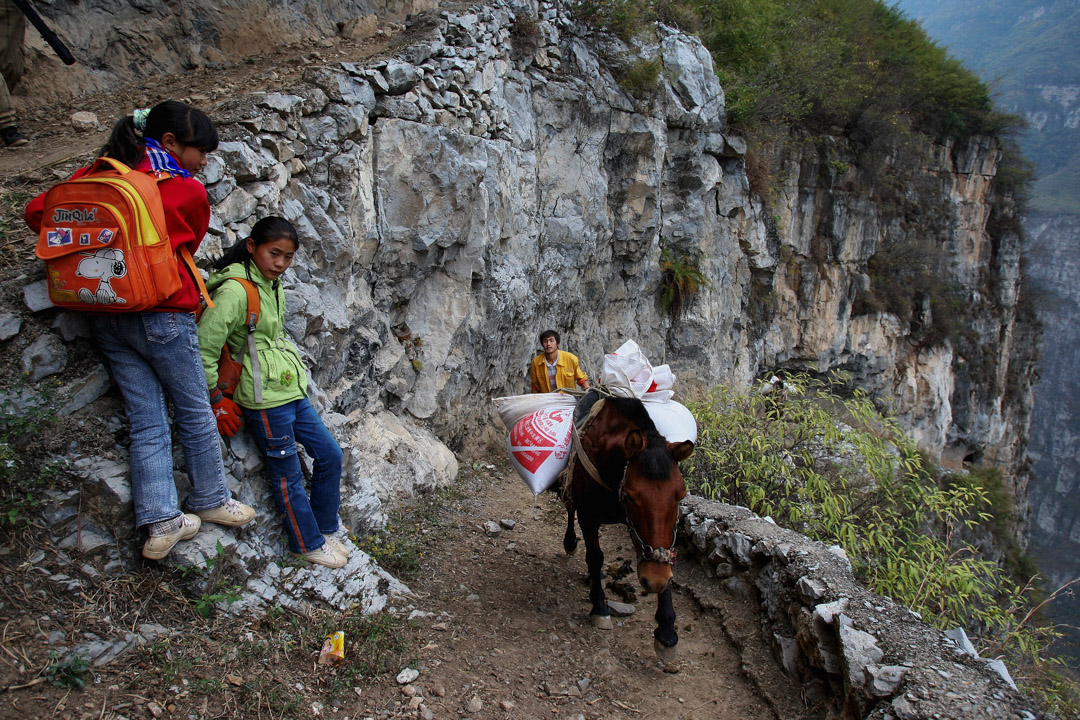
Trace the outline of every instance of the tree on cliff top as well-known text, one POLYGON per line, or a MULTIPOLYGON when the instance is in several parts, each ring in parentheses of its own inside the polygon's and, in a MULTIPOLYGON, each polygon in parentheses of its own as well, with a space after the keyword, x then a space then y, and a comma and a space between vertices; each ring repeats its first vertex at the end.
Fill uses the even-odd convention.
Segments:
POLYGON ((935 136, 999 132, 1007 119, 994 112, 987 86, 925 35, 921 27, 896 8, 875 0, 582 0, 578 5, 579 15, 628 39, 645 29, 652 20, 667 22, 700 36, 714 57, 715 68, 727 95, 729 120, 744 129, 770 124, 804 127, 814 131, 842 131, 858 140, 867 141, 884 133, 892 135, 908 127, 935 136))

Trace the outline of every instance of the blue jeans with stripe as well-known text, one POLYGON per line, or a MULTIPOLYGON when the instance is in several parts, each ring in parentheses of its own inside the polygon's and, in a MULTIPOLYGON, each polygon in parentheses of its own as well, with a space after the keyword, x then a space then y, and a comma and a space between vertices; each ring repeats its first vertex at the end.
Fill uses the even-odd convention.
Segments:
POLYGON ((309 552, 324 545, 323 535, 335 532, 338 528, 338 511, 340 503, 340 483, 343 453, 307 399, 302 398, 278 407, 255 410, 244 409, 245 420, 265 455, 271 488, 286 530, 290 550, 295 553, 309 552), (301 444, 313 462, 310 493, 305 492, 302 468, 297 452, 297 443, 301 444))

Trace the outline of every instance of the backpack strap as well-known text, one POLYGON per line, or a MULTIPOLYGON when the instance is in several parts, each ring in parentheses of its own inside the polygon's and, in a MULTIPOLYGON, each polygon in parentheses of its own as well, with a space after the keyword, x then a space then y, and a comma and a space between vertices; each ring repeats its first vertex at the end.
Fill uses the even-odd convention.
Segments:
POLYGON ((180 256, 188 268, 197 287, 206 305, 206 308, 212 308, 214 305, 210 294, 196 265, 193 257, 186 243, 179 247, 180 256))
POLYGON ((247 313, 246 322, 248 331, 246 341, 250 358, 254 389, 254 399, 257 404, 263 403, 262 393, 261 370, 256 347, 255 330, 261 313, 261 304, 258 289, 252 281, 244 278, 232 277, 231 279, 241 284, 247 296, 247 313))
MULTIPOLYGON (((194 260, 191 252, 186 243, 179 247, 179 254, 184 263, 188 268, 195 284, 207 308, 215 306, 194 260)), ((122 173, 125 166, 107 157, 101 157, 95 163, 94 168, 103 161, 109 164, 122 173)), ((152 172, 148 174, 160 183, 174 176, 167 172, 152 172)), ((197 310, 197 316, 201 315, 202 309, 197 310)))

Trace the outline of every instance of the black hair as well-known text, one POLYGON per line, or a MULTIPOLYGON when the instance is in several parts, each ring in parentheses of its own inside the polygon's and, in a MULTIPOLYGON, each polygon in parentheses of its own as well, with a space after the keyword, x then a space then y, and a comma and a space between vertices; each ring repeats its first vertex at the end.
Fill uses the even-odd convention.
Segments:
POLYGON ((548 337, 554 337, 557 344, 561 342, 559 334, 554 330, 549 330, 542 331, 539 336, 539 340, 542 346, 544 340, 548 337))
MULTIPOLYGON (((297 250, 301 246, 296 229, 288 220, 277 216, 267 216, 256 222, 251 231, 250 236, 256 248, 265 243, 283 239, 287 239, 292 241, 297 250)), ((234 263, 243 263, 250 277, 250 264, 252 257, 247 248, 247 238, 239 240, 218 259, 212 265, 214 269, 222 269, 234 263)))
POLYGON ((159 141, 167 133, 172 133, 180 143, 207 152, 216 150, 219 143, 218 133, 212 121, 204 112, 179 101, 164 101, 154 106, 147 117, 145 129, 141 133, 136 129, 133 115, 121 118, 114 126, 111 136, 101 150, 100 155, 116 159, 130 166, 135 165, 142 157, 145 146, 145 137, 159 141))

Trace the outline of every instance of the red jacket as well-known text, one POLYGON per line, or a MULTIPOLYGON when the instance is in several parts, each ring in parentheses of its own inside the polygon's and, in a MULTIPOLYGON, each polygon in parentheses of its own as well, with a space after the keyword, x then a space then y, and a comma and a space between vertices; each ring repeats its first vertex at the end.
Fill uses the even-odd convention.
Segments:
MULTIPOLYGON (((170 242, 175 251, 182 245, 187 244, 192 254, 196 252, 209 226, 210 208, 205 188, 197 179, 176 176, 162 181, 159 185, 170 242)), ((179 274, 183 286, 153 311, 194 311, 200 306, 200 294, 187 266, 182 259, 178 258, 179 274)), ((26 208, 25 219, 29 227, 35 232, 39 232, 42 220, 45 192, 32 199, 26 208)), ((135 166, 135 170, 151 172, 149 160, 145 157, 135 166)), ((77 178, 85 174, 88 168, 79 168, 72 177, 77 178)))

